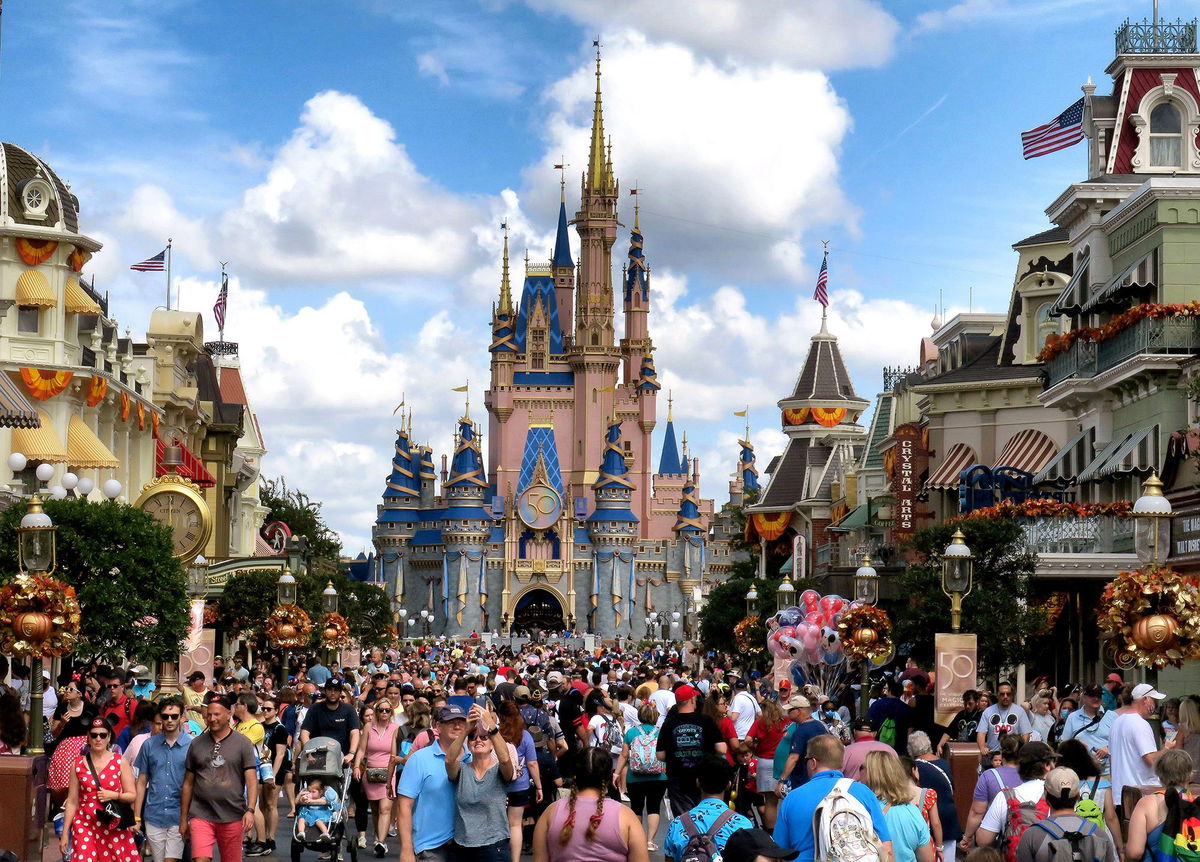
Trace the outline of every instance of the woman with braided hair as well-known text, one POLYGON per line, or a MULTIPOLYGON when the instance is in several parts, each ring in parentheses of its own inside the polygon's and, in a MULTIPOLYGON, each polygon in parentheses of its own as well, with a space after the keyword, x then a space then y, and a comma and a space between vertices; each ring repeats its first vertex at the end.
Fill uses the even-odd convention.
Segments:
POLYGON ((603 748, 587 748, 579 752, 575 759, 575 782, 567 799, 553 802, 538 820, 533 839, 533 862, 650 862, 645 833, 638 817, 627 807, 608 797, 613 771, 612 756, 603 748))

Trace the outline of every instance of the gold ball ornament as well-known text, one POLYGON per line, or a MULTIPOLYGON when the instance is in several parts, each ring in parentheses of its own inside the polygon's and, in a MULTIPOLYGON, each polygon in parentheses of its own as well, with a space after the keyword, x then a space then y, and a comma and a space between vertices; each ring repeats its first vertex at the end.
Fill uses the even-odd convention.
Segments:
POLYGON ((47 613, 35 611, 26 611, 15 615, 12 624, 13 631, 18 640, 34 642, 44 641, 49 638, 53 631, 53 624, 51 616, 47 613))
POLYGON ((1178 621, 1174 615, 1160 613, 1143 616, 1135 621, 1132 631, 1132 639, 1139 648, 1146 650, 1157 650, 1169 648, 1175 642, 1178 629, 1178 621))
POLYGON ((291 640, 296 636, 297 630, 295 626, 290 624, 285 623, 285 624, 280 625, 278 630, 279 634, 282 639, 291 640))
POLYGON ((339 633, 336 627, 329 626, 324 629, 324 635, 325 639, 331 641, 337 638, 339 633))
POLYGON ((868 626, 863 626, 858 628, 853 632, 852 637, 855 643, 863 647, 869 647, 878 642, 879 636, 877 630, 868 626))

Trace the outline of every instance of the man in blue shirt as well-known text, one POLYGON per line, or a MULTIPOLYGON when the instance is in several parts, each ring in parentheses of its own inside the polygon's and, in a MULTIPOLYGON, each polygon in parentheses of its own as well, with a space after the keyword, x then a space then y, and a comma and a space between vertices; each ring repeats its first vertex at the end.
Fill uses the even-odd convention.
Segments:
POLYGON ((731 815, 712 837, 717 851, 723 850, 729 837, 737 830, 753 828, 753 824, 748 818, 730 811, 723 798, 733 779, 733 768, 724 757, 709 755, 704 758, 699 767, 698 782, 702 797, 698 804, 682 815, 672 819, 669 824, 663 846, 664 855, 680 862, 688 841, 688 833, 682 820, 689 816, 696 831, 703 834, 713 828, 719 817, 727 812, 731 815))
MULTIPOLYGON (((437 741, 413 753, 405 763, 398 787, 399 808, 397 827, 401 845, 400 862, 448 862, 453 839, 456 804, 455 789, 448 779, 445 762, 448 748, 466 732, 467 718, 465 711, 458 704, 447 704, 437 712, 437 741)), ((464 753, 463 760, 469 759, 469 755, 464 753)))
POLYGON ((307 676, 308 680, 320 688, 331 678, 332 674, 330 670, 321 663, 319 658, 314 658, 314 663, 307 669, 307 676))
MULTIPOLYGON (((843 775, 840 769, 844 751, 842 742, 831 734, 814 737, 808 744, 807 757, 812 773, 808 781, 788 794, 780 805, 773 837, 776 843, 783 847, 799 851, 797 862, 814 862, 815 848, 813 821, 816 808, 843 775)), ((883 845, 884 858, 893 858, 890 836, 879 801, 867 786, 857 781, 852 781, 849 793, 862 804, 870 814, 876 835, 883 845)))
POLYGON ((134 811, 142 813, 147 840, 154 862, 176 862, 183 858, 183 842, 179 832, 181 793, 185 772, 185 761, 192 737, 181 730, 183 722, 183 703, 181 697, 169 696, 158 702, 158 717, 162 723, 162 732, 152 736, 143 743, 134 764, 138 773, 134 811))
POLYGON ((1081 708, 1070 714, 1065 721, 1060 740, 1077 739, 1086 746, 1089 752, 1104 764, 1106 773, 1108 768, 1109 740, 1112 726, 1117 717, 1116 712, 1102 708, 1102 698, 1106 690, 1094 683, 1084 688, 1081 699, 1081 708))
POLYGON ((790 698, 785 706, 789 716, 794 724, 790 737, 790 751, 777 787, 777 792, 782 793, 788 788, 798 787, 806 782, 810 777, 809 762, 806 756, 809 742, 814 737, 830 733, 824 723, 812 717, 810 701, 804 696, 797 694, 790 698))

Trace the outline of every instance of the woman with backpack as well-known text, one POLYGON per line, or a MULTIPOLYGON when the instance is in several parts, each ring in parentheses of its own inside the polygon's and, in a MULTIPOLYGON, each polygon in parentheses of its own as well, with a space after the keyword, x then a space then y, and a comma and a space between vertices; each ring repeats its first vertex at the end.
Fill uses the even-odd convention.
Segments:
POLYGON ((1141 798, 1134 807, 1129 823, 1125 859, 1132 862, 1144 859, 1156 862, 1173 862, 1177 857, 1159 844, 1173 844, 1177 834, 1185 845, 1194 842, 1194 837, 1187 836, 1183 827, 1186 820, 1200 813, 1200 806, 1187 788, 1194 766, 1191 756, 1181 749, 1167 749, 1155 760, 1154 771, 1164 789, 1141 798))
POLYGON ((912 803, 912 782, 897 757, 890 753, 873 751, 866 755, 863 768, 864 783, 873 791, 883 807, 884 816, 891 841, 895 862, 934 862, 935 850, 930 829, 920 809, 912 803))
POLYGON ((655 842, 660 821, 660 813, 667 785, 664 762, 658 760, 656 752, 658 745, 657 709, 652 703, 644 702, 638 709, 639 724, 626 730, 619 758, 614 773, 629 799, 630 808, 639 819, 645 816, 645 832, 648 840, 647 849, 653 852, 659 849, 655 842))
POLYGON ((1072 769, 1080 779, 1080 800, 1076 807, 1076 813, 1108 829, 1116 848, 1122 847, 1122 834, 1112 795, 1112 786, 1110 781, 1102 776, 1102 767, 1089 752, 1086 745, 1078 739, 1071 739, 1061 743, 1058 749, 1058 765, 1072 769))
POLYGON ((542 799, 542 784, 536 749, 533 738, 529 731, 516 703, 512 701, 501 701, 496 708, 499 722, 500 737, 515 750, 514 778, 508 786, 508 821, 510 833, 510 849, 512 862, 520 862, 523 836, 523 824, 526 808, 542 799))

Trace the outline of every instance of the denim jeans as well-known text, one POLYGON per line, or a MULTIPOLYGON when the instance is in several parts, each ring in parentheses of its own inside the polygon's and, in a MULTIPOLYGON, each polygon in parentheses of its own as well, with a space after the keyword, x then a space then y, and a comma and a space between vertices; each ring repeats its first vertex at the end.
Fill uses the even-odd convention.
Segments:
POLYGON ((454 852, 456 862, 509 862, 511 855, 510 843, 507 838, 493 844, 471 847, 466 847, 456 844, 454 852))

